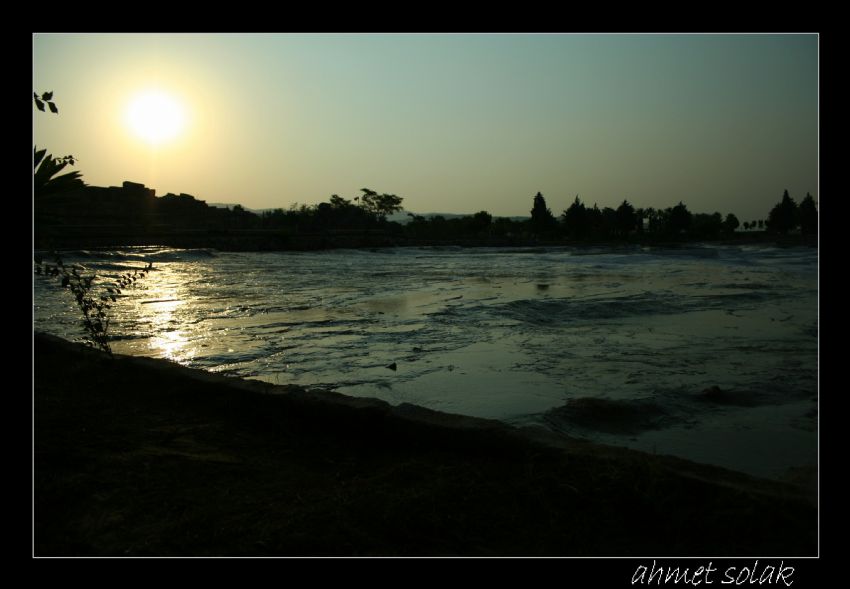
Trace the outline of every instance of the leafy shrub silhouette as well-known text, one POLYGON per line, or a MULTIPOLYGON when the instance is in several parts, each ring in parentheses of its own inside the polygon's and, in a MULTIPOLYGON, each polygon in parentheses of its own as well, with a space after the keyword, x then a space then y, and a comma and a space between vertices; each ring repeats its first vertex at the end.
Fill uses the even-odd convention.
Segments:
POLYGON ((81 173, 76 171, 67 173, 60 176, 55 176, 68 165, 74 165, 76 160, 72 155, 55 158, 50 154, 46 154, 46 149, 39 150, 34 147, 34 196, 37 198, 45 195, 68 191, 85 186, 81 178, 81 173))
POLYGON ((44 261, 41 256, 35 256, 35 274, 49 277, 58 277, 62 288, 69 288, 83 316, 83 326, 87 335, 85 343, 112 356, 112 351, 108 341, 109 318, 108 313, 111 308, 110 302, 115 303, 118 295, 122 294, 122 289, 131 286, 140 278, 144 278, 154 267, 151 261, 143 270, 135 269, 131 274, 129 271, 119 276, 116 282, 105 284, 100 294, 94 293, 92 286, 97 277, 93 274, 83 275, 81 266, 73 265, 69 269, 64 263, 60 255, 53 253, 53 264, 44 261))

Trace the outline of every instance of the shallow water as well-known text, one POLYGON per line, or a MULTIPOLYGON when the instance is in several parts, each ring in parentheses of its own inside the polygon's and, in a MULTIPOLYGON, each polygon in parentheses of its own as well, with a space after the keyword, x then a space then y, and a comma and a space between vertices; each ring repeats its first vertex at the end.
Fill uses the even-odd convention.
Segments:
MULTIPOLYGON (((786 468, 817 462, 816 416, 818 385, 817 250, 807 248, 690 245, 680 248, 593 248, 513 249, 407 248, 373 251, 242 253, 139 247, 109 252, 66 252, 65 259, 98 274, 101 284, 119 272, 154 261, 155 271, 124 292, 115 307, 110 331, 115 352, 167 358, 189 366, 276 383, 323 387, 351 395, 377 397, 392 403, 410 402, 439 410, 541 426, 569 434, 722 465, 764 476, 779 477, 786 468), (550 411, 580 397, 606 398, 626 406, 645 399, 665 409, 665 421, 656 427, 615 432, 572 420, 567 412, 550 411), (734 396, 732 403, 706 401, 700 393, 713 385, 734 396)), ((34 327, 78 341, 81 337, 78 313, 69 295, 38 276, 34 283, 34 327)))

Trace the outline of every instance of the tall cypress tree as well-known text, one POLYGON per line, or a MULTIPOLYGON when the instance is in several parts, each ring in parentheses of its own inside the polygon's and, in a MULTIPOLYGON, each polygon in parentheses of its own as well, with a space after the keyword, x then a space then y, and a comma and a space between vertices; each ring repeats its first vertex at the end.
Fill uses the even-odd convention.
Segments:
POLYGON ((552 230, 556 225, 556 221, 551 211, 546 205, 546 200, 539 191, 534 197, 533 206, 531 213, 531 223, 534 230, 538 232, 544 232, 552 230))
POLYGON ((811 194, 807 193, 806 197, 802 200, 799 206, 799 220, 802 234, 807 235, 816 235, 818 231, 818 211, 814 200, 811 194))
POLYGON ((771 232, 786 234, 799 225, 798 216, 798 208, 796 203, 790 196, 786 188, 781 201, 770 211, 768 218, 768 225, 771 232))

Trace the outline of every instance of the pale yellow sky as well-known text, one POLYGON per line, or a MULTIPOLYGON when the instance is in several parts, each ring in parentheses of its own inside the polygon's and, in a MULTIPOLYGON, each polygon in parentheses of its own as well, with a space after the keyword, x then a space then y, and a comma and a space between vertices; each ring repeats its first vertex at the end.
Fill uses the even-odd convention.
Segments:
MULTIPOLYGON (((625 197, 637 207, 667 207, 683 200, 693 212, 734 212, 742 220, 763 218, 787 188, 798 201, 809 191, 817 198, 818 37, 814 35, 262 35, 35 34, 34 39, 34 91, 54 91, 59 116, 34 112, 34 142, 55 155, 74 154, 86 183, 115 186, 125 180, 143 182, 161 194, 184 191, 209 202, 238 202, 255 209, 325 201, 333 192, 351 198, 363 187, 401 195, 408 211, 466 213, 485 209, 495 215, 528 215, 534 193, 541 191, 557 215, 578 195, 589 204, 616 207, 625 197), (182 107, 182 130, 172 140, 152 145, 126 121, 129 103, 154 88, 182 107)), ((148 119, 148 134, 164 133, 155 117, 148 119)))

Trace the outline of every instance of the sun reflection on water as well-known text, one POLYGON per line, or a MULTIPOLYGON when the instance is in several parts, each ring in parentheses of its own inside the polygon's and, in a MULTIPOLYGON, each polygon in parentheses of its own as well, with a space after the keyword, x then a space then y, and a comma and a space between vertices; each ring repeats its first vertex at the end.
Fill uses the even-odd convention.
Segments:
POLYGON ((157 308, 152 324, 152 328, 156 335, 151 338, 149 344, 150 349, 162 357, 181 363, 193 359, 196 350, 189 348, 190 341, 183 330, 167 327, 171 323, 175 312, 183 303, 179 301, 155 304, 157 308))
POLYGON ((151 280, 147 283, 141 297, 135 302, 140 324, 145 326, 145 330, 149 336, 147 344, 149 354, 164 358, 183 364, 190 362, 196 355, 197 351, 189 335, 182 317, 187 309, 187 301, 179 282, 171 280, 168 272, 158 274, 154 273, 151 280))

